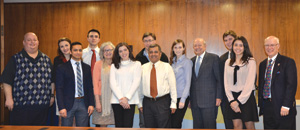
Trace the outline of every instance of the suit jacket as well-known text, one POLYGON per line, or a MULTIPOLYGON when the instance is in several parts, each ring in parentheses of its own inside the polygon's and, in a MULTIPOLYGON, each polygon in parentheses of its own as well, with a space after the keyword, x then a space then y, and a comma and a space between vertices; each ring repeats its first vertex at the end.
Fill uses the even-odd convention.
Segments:
POLYGON ((224 99, 225 97, 227 101, 227 97, 225 93, 224 84, 224 75, 225 63, 228 58, 229 52, 228 50, 227 52, 220 56, 220 75, 221 79, 220 77, 221 81, 222 89, 222 93, 224 98, 222 100, 223 103, 223 100, 226 100, 224 99))
MULTIPOLYGON (((75 97, 75 77, 73 69, 70 60, 69 61, 59 66, 58 67, 56 71, 56 93, 58 106, 59 110, 64 109, 68 111, 73 107, 73 105, 75 97)), ((90 66, 82 62, 81 63, 83 77, 84 99, 85 105, 88 109, 88 106, 94 106, 94 97, 92 81, 91 72, 90 66)))
POLYGON ((220 71, 219 58, 217 55, 210 53, 206 52, 204 56, 199 70, 198 77, 196 75, 194 69, 195 71, 195 66, 196 56, 191 59, 193 63, 192 72, 192 78, 191 82, 190 95, 191 107, 193 108, 198 107, 203 108, 216 107, 216 98, 222 99, 222 86, 220 78, 220 71))
MULTIPOLYGON (((297 74, 296 65, 294 60, 288 57, 278 54, 274 64, 273 73, 272 71, 271 88, 271 97, 272 103, 276 117, 279 119, 280 118, 284 118, 297 115, 296 114, 295 100, 295 96, 297 88, 297 74), (285 106, 290 108, 289 115, 284 117, 280 117, 281 106, 285 106)), ((258 97, 260 110, 260 115, 263 115, 263 91, 265 80, 265 74, 267 66, 268 59, 266 59, 260 63, 259 68, 259 93, 258 97)))

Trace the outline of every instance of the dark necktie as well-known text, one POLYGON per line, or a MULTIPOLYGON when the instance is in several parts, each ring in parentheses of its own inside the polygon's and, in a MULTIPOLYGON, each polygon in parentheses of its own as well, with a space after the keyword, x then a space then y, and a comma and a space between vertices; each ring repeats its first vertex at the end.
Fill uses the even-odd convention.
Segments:
POLYGON ((93 76, 94 63, 95 65, 96 59, 96 55, 95 50, 92 50, 93 52, 91 60, 91 73, 93 76))
POLYGON ((81 73, 80 66, 79 62, 74 63, 77 65, 76 70, 77 78, 76 76, 77 80, 77 88, 78 96, 80 97, 84 96, 83 93, 83 89, 82 82, 81 73))
POLYGON ((158 93, 157 90, 157 85, 156 74, 156 70, 154 64, 153 64, 150 77, 150 94, 154 99, 156 97, 158 93))
POLYGON ((263 97, 266 98, 264 99, 269 98, 270 94, 270 90, 271 78, 271 72, 273 63, 272 65, 272 59, 270 59, 268 65, 265 78, 265 82, 263 92, 263 97))

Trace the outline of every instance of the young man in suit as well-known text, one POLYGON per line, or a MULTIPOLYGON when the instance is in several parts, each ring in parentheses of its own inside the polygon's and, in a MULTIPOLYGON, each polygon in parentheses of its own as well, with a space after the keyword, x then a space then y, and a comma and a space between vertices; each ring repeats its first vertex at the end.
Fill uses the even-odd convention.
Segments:
POLYGON ((278 38, 274 36, 270 36, 265 39, 264 48, 265 46, 265 51, 268 57, 260 63, 259 68, 259 93, 258 100, 259 98, 260 115, 264 115, 263 116, 264 129, 296 129, 296 107, 295 96, 297 88, 297 72, 296 65, 294 60, 288 57, 279 54, 279 50, 280 46, 278 38))
POLYGON ((226 109, 231 107, 228 106, 228 103, 227 97, 225 93, 224 86, 224 71, 225 63, 227 59, 230 59, 230 52, 232 48, 232 43, 235 39, 237 36, 235 32, 231 30, 227 30, 223 35, 223 40, 224 44, 228 51, 222 55, 220 57, 220 67, 221 73, 222 89, 223 99, 222 97, 221 108, 222 112, 225 126, 226 129, 233 129, 233 124, 232 120, 227 118, 228 117, 227 114, 226 109))
POLYGON ((197 38, 194 42, 193 46, 194 52, 197 55, 191 59, 193 63, 193 67, 191 83, 190 94, 190 100, 193 119, 193 128, 200 129, 216 129, 216 106, 220 105, 222 97, 222 86, 220 78, 220 72, 219 57, 214 54, 206 52, 206 44, 203 38, 197 38))
POLYGON ((88 126, 88 120, 94 109, 94 101, 93 88, 91 74, 91 70, 90 66, 81 61, 82 53, 82 44, 78 42, 71 43, 71 59, 67 62, 58 67, 56 73, 56 92, 59 112, 62 117, 62 126, 72 126, 74 117, 75 115, 76 126, 81 126, 85 127, 88 126))

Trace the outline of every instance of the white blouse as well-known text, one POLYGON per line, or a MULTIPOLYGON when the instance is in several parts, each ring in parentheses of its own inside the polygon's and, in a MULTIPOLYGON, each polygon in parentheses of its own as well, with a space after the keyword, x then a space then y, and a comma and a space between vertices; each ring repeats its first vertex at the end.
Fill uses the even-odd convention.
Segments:
POLYGON ((227 59, 225 63, 224 82, 225 92, 229 102, 233 100, 234 100, 234 98, 232 94, 232 92, 241 92, 241 93, 238 98, 239 102, 243 103, 242 104, 246 103, 250 96, 250 95, 255 88, 256 67, 256 63, 254 59, 253 58, 249 59, 248 64, 237 65, 240 67, 238 71, 237 72, 237 81, 235 85, 233 81, 234 77, 234 69, 236 65, 237 64, 233 64, 232 66, 229 65, 230 59, 227 59))
POLYGON ((119 99, 120 99, 124 97, 128 98, 129 101, 127 102, 130 104, 139 104, 138 89, 141 79, 141 72, 142 68, 141 67, 141 63, 138 61, 134 61, 129 60, 125 61, 121 61, 119 69, 116 69, 114 64, 111 65, 110 76, 110 86, 112 90, 113 93, 111 99, 111 103, 114 104, 119 104, 119 99))

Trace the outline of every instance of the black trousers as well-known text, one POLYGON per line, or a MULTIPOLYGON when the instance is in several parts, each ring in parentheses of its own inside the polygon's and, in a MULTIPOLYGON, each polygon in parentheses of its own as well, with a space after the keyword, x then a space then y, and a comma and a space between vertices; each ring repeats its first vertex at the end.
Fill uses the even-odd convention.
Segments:
POLYGON ((221 106, 221 109, 223 116, 225 127, 227 129, 232 129, 234 128, 233 123, 233 122, 230 118, 229 120, 226 112, 228 108, 229 108, 231 107, 227 105, 229 105, 229 102, 228 102, 226 94, 224 92, 225 96, 224 95, 223 99, 220 106, 221 106))
POLYGON ((143 110, 145 125, 146 128, 170 128, 171 126, 171 111, 170 107, 171 101, 170 95, 169 94, 161 97, 156 100, 149 99, 151 98, 144 97, 143 102, 143 110))
POLYGON ((174 114, 171 114, 171 127, 174 128, 181 128, 182 126, 182 122, 186 112, 189 102, 189 97, 188 97, 185 102, 185 104, 184 108, 180 109, 179 108, 179 103, 181 98, 177 98, 177 108, 174 114))
POLYGON ((133 122, 135 109, 135 105, 130 105, 130 109, 125 109, 119 104, 112 104, 112 107, 114 114, 115 121, 115 125, 116 127, 131 128, 133 127, 133 122))
POLYGON ((19 108, 21 109, 16 109, 14 108, 10 113, 10 125, 24 125, 29 126, 27 125, 38 126, 45 126, 47 122, 48 112, 49 108, 47 107, 48 108, 25 109, 19 108))
POLYGON ((269 100, 264 100, 264 105, 263 112, 264 110, 263 119, 264 129, 296 129, 296 117, 294 116, 292 116, 288 118, 284 117, 279 119, 277 118, 276 118, 273 106, 271 101, 269 100))

